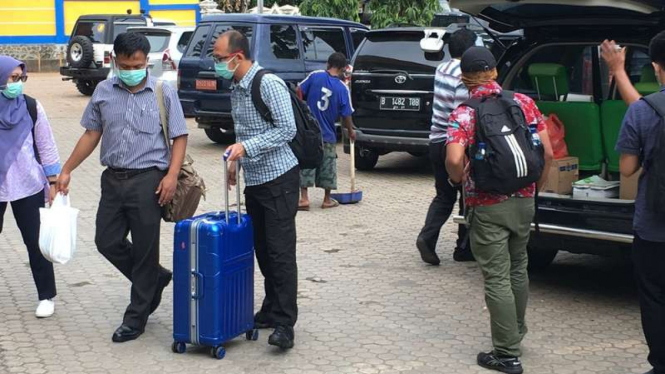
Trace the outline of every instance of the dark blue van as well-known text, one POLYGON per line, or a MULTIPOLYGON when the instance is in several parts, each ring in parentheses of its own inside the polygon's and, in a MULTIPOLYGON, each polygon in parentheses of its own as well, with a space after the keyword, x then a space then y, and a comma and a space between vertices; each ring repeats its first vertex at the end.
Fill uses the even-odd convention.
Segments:
POLYGON ((186 116, 195 117, 199 127, 205 129, 207 136, 212 140, 219 143, 227 143, 233 141, 233 124, 231 116, 230 83, 216 76, 213 64, 212 53, 214 44, 219 35, 230 29, 235 29, 250 37, 252 56, 261 66, 274 72, 287 82, 298 83, 314 70, 325 69, 328 56, 334 52, 343 52, 349 60, 369 29, 365 26, 358 23, 335 19, 294 16, 243 14, 223 14, 204 18, 197 27, 180 62, 179 69, 179 96, 186 116))

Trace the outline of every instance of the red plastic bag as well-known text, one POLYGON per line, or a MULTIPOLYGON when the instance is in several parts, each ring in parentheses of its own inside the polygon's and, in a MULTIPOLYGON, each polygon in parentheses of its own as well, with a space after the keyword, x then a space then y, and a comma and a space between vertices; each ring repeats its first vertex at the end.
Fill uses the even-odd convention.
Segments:
POLYGON ((565 126, 555 113, 549 115, 546 121, 548 134, 553 151, 554 159, 559 159, 563 158, 568 157, 569 153, 564 139, 565 135, 565 126))

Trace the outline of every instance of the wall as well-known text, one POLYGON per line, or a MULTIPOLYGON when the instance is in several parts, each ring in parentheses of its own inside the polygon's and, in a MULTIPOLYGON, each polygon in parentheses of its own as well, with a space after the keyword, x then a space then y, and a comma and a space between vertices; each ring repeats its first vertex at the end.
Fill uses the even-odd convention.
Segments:
POLYGON ((66 46, 71 32, 79 16, 87 14, 126 14, 128 9, 134 14, 139 14, 143 9, 154 18, 174 20, 179 26, 195 26, 200 18, 199 0, 0 0, 0 54, 7 54, 27 62, 30 71, 57 71, 61 61, 65 61, 66 46))

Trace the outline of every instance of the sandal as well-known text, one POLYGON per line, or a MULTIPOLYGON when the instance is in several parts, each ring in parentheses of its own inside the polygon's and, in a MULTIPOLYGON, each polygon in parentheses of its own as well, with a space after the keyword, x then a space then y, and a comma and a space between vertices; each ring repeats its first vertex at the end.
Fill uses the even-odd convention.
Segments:
POLYGON ((327 205, 324 203, 321 207, 321 209, 328 209, 338 207, 340 204, 337 200, 333 199, 331 199, 332 203, 331 205, 327 205))
POLYGON ((310 211, 310 206, 308 205, 299 205, 298 207, 298 211, 310 211))

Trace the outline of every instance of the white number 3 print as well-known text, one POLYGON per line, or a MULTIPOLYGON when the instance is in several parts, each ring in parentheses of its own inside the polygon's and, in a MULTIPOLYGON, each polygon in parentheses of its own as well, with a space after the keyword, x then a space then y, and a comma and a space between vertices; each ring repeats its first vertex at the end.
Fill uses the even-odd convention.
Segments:
POLYGON ((320 111, 326 111, 328 108, 330 103, 329 99, 332 95, 333 92, 327 88, 323 86, 321 90, 323 95, 322 95, 321 99, 317 102, 317 106, 320 111))

